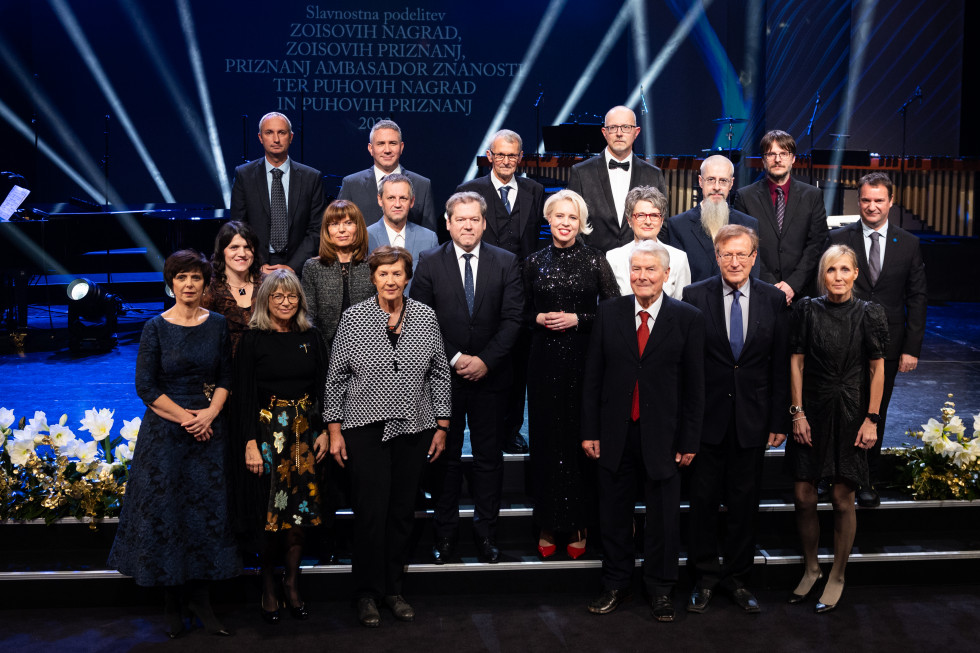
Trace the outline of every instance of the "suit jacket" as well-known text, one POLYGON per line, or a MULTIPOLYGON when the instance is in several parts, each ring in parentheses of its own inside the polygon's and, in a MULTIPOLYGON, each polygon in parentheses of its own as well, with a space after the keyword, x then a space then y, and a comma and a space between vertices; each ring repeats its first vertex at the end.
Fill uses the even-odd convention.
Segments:
POLYGON ((857 254, 859 275, 853 287, 853 294, 860 299, 877 303, 884 308, 888 320, 889 340, 885 358, 896 361, 903 354, 919 357, 925 329, 927 303, 925 267, 920 252, 919 239, 910 233, 893 225, 888 226, 884 260, 877 283, 871 285, 861 220, 830 232, 830 243, 849 245, 857 254))
MULTIPOLYGON (((544 187, 537 182, 523 177, 515 177, 518 190, 516 204, 511 197, 512 211, 511 216, 517 215, 518 223, 518 248, 509 250, 522 262, 529 255, 540 248, 539 237, 541 227, 544 222, 543 215, 544 187)), ((476 192, 483 196, 487 204, 487 228, 481 241, 501 248, 500 240, 502 235, 498 233, 498 219, 507 215, 502 201, 491 180, 491 176, 487 175, 461 184, 456 188, 456 192, 471 191, 476 192)))
MULTIPOLYGON (((307 300, 309 315, 322 336, 328 356, 331 350, 333 340, 341 317, 344 286, 340 263, 335 262, 328 266, 322 265, 318 257, 307 260, 303 267, 302 286, 307 300)), ((372 282, 369 266, 366 261, 358 261, 351 265, 349 271, 349 291, 351 306, 376 295, 376 288, 372 282)))
POLYGON ((734 208, 759 220, 760 249, 758 258, 761 263, 760 278, 772 285, 784 280, 792 289, 797 297, 808 293, 815 279, 818 264, 828 235, 827 219, 822 190, 791 177, 782 233, 778 229, 775 212, 766 178, 755 183, 739 189, 734 201, 734 208))
POLYGON ((460 353, 479 357, 489 368, 488 374, 481 382, 490 387, 508 387, 512 377, 510 353, 520 330, 523 310, 523 291, 516 255, 486 243, 481 243, 476 279, 473 315, 469 314, 460 269, 452 240, 422 253, 410 293, 411 298, 428 305, 435 310, 443 337, 448 362, 460 353))
MULTIPOLYGON (((351 200, 361 211, 368 227, 382 219, 382 210, 378 203, 378 188, 373 166, 365 170, 344 177, 337 199, 351 200)), ((411 180, 416 198, 408 218, 409 222, 418 224, 434 232, 437 228, 437 219, 430 179, 402 168, 402 173, 411 180)))
MULTIPOLYGON (((612 194, 607 163, 604 154, 600 155, 574 165, 570 171, 567 187, 581 195, 586 201, 589 212, 589 219, 593 228, 592 233, 583 237, 586 243, 605 252, 630 242, 635 237, 624 215, 620 226, 612 194)), ((666 197, 667 191, 664 176, 660 169, 632 155, 630 161, 630 189, 639 186, 656 186, 666 197)))
POLYGON ((678 468, 674 458, 675 453, 698 453, 705 407, 704 350, 705 327, 703 315, 696 308, 665 295, 662 306, 642 355, 638 351, 634 311, 634 295, 629 295, 599 303, 584 370, 581 436, 583 440, 600 440, 599 466, 613 472, 618 469, 626 444, 630 419, 634 386, 639 383, 640 422, 643 464, 650 479, 659 480, 674 476, 678 468))
MULTIPOLYGON (((406 222, 405 247, 413 257, 413 274, 418 265, 420 254, 424 251, 432 248, 438 245, 438 240, 436 234, 430 230, 411 222, 406 222)), ((383 219, 371 225, 367 228, 369 253, 373 251, 379 247, 390 243, 383 219)))
POLYGON ((788 327, 789 311, 782 291, 758 279, 750 278, 747 319, 747 333, 739 358, 735 360, 730 344, 723 294, 724 288, 722 277, 717 275, 684 288, 683 300, 702 311, 705 321, 705 395, 707 408, 700 442, 719 445, 724 438, 733 417, 737 442, 742 447, 761 447, 767 443, 769 433, 788 433, 790 417, 788 327))
MULTIPOLYGON (((701 210, 700 205, 668 219, 658 238, 662 243, 671 245, 684 251, 687 255, 690 268, 692 282, 698 282, 720 273, 716 258, 714 244, 701 225, 701 210)), ((759 234, 759 222, 755 218, 735 210, 729 210, 729 224, 737 224, 751 229, 759 234)), ((751 273, 752 277, 759 277, 761 256, 757 257, 751 273)))
MULTIPOLYGON (((288 237, 286 249, 287 255, 287 265, 299 275, 306 260, 318 253, 321 222, 325 207, 321 172, 290 159, 290 175, 287 208, 288 237)), ((264 260, 268 259, 271 224, 270 192, 264 157, 238 166, 235 171, 230 213, 232 219, 248 223, 256 234, 260 251, 256 253, 264 260)))

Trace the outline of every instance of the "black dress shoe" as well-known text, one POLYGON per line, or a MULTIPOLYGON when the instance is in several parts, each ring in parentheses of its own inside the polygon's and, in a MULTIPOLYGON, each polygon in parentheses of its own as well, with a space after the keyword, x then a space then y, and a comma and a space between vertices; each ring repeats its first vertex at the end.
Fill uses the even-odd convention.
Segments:
POLYGON ((688 603, 685 609, 689 612, 701 614, 707 610, 708 605, 712 598, 713 594, 713 590, 697 585, 692 592, 688 603))
POLYGON ((453 540, 449 538, 438 538, 433 548, 432 553, 434 563, 438 565, 444 564, 453 557, 455 550, 455 545, 453 540))
POLYGON ((675 612, 672 600, 669 595, 657 595, 651 602, 651 610, 654 617, 658 622, 673 622, 675 618, 675 612))
POLYGON ((607 614, 612 612, 617 609, 620 604, 630 599, 632 595, 628 589, 609 589, 603 591, 601 595, 590 603, 588 607, 589 612, 596 614, 607 614))
POLYGON ((880 506, 880 497, 877 491, 872 487, 868 487, 866 488, 862 488, 857 491, 857 503, 860 507, 867 508, 875 508, 880 506))
POLYGON ((753 614, 760 613, 761 611, 758 601, 750 591, 743 587, 739 587, 732 592, 732 600, 747 613, 753 614))
POLYGON ((357 600, 356 607, 359 621, 362 626, 374 628, 380 626, 380 615, 377 604, 373 598, 369 597, 362 597, 357 600))
POLYGON ((490 538, 484 538, 476 541, 480 561, 490 563, 497 563, 500 557, 500 553, 499 549, 490 538))
POLYGON ((520 432, 515 432, 505 443, 503 447, 503 452, 510 454, 527 454, 529 450, 528 444, 526 440, 520 432))
POLYGON ((415 612, 411 605, 400 595, 384 596, 384 603, 393 613, 396 619, 407 622, 412 622, 415 618, 415 612))

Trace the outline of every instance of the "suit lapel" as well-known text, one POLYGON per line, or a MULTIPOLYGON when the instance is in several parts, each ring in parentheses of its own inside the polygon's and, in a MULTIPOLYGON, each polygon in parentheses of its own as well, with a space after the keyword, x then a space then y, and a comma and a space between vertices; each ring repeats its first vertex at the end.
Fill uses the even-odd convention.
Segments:
POLYGON ((522 178, 514 177, 517 181, 518 190, 514 205, 518 212, 519 226, 518 235, 523 234, 527 225, 530 215, 529 215, 532 202, 529 201, 531 193, 527 186, 527 182, 522 178), (521 201, 526 198, 528 201, 521 201))
MULTIPOLYGON (((757 197, 757 201, 761 207, 763 216, 762 218, 758 218, 761 224, 764 220, 771 228, 778 238, 782 236, 778 226, 776 219, 774 206, 771 199, 767 180, 764 179, 757 183, 754 188, 750 185, 749 190, 755 192, 757 197)), ((788 206, 787 207, 787 216, 789 215, 788 206)))
POLYGON ((261 196, 262 204, 266 217, 271 220, 270 187, 269 181, 266 179, 265 158, 257 160, 257 165, 254 170, 256 185, 262 189, 261 196))
MULTIPOLYGON (((724 309, 723 288, 723 282, 719 276, 710 277, 711 281, 705 288, 705 292, 707 292, 708 319, 712 321, 714 329, 713 332, 718 334, 722 340, 727 333, 727 321, 724 309)), ((728 356, 734 360, 728 340, 725 340, 721 348, 728 352, 728 356)))
POLYGON ((302 177, 298 170, 295 162, 290 159, 290 176, 289 193, 287 211, 287 224, 292 225, 297 212, 302 183, 303 181, 302 177))
POLYGON ((450 280, 449 283, 461 307, 462 315, 468 315, 468 310, 462 276, 461 277, 459 264, 452 241, 448 241, 444 246, 444 252, 442 258, 444 269, 445 278, 450 280))
MULTIPOLYGON (((600 154, 597 158, 597 164, 595 165, 598 184, 602 192, 604 200, 609 208, 608 214, 615 215, 615 204, 612 193, 608 170, 605 160, 604 154, 600 154)), ((597 213, 605 213, 598 210, 597 213)))
POLYGON ((496 217, 499 212, 503 210, 503 204, 500 200, 492 181, 491 175, 487 175, 485 182, 486 187, 485 194, 490 200, 488 203, 486 221, 487 228, 498 242, 500 238, 496 228, 496 217))
MULTIPOLYGON (((628 351, 634 359, 639 360, 640 356, 638 346, 638 341, 636 333, 636 319, 633 311, 635 303, 635 295, 630 295, 619 300, 612 300, 618 302, 616 323, 619 335, 622 339, 628 351)), ((648 348, 650 344, 648 339, 648 348)))
POLYGON ((482 302, 486 293, 487 286, 491 277, 496 262, 492 253, 487 249, 486 245, 481 245, 480 250, 480 257, 478 265, 478 272, 476 280, 473 315, 479 311, 482 302))
POLYGON ((758 283, 755 279, 750 277, 749 282, 750 293, 749 298, 749 303, 747 331, 742 350, 742 354, 751 346, 752 342, 762 318, 763 305, 762 305, 760 293, 756 291, 758 287, 758 283))
POLYGON ((674 308, 673 303, 677 300, 673 300, 664 293, 660 311, 656 319, 648 341, 640 360, 646 359, 651 353, 655 349, 659 348, 666 340, 666 336, 672 328, 674 308))
POLYGON ((709 260, 714 260, 715 256, 714 248, 709 237, 705 233, 700 221, 700 204, 698 208, 697 216, 691 216, 691 220, 690 229, 695 238, 709 260))

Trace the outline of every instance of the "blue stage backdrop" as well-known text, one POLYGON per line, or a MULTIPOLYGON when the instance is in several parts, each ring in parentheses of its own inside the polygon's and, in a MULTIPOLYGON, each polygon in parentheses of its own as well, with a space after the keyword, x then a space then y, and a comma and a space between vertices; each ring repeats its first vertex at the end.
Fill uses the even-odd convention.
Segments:
POLYGON ((574 119, 598 121, 613 104, 627 103, 637 109, 643 130, 636 148, 643 153, 700 155, 705 148, 727 146, 727 129, 711 122, 724 115, 750 120, 734 127, 734 145, 752 151, 765 128, 787 128, 808 148, 805 132, 818 92, 821 98, 814 134, 816 147, 831 147, 831 133, 850 132, 849 146, 898 154, 902 135, 896 110, 918 85, 925 94, 910 112, 909 151, 955 156, 959 137, 963 2, 950 0, 877 2, 866 1, 662 0, 599 2, 588 0, 533 0, 502 6, 432 0, 396 1, 120 0, 39 0, 0 6, 0 123, 5 131, 2 167, 26 175, 36 203, 65 201, 74 196, 102 204, 106 193, 101 164, 108 139, 110 202, 192 202, 227 206, 234 165, 262 154, 256 137, 258 117, 276 109, 292 118, 297 137, 290 154, 328 174, 327 192, 335 195, 341 177, 371 164, 366 147, 370 126, 381 117, 397 120, 405 134, 404 166, 432 178, 438 199, 475 173, 475 161, 493 130, 508 127, 524 136, 526 153, 537 151, 536 127, 574 119))

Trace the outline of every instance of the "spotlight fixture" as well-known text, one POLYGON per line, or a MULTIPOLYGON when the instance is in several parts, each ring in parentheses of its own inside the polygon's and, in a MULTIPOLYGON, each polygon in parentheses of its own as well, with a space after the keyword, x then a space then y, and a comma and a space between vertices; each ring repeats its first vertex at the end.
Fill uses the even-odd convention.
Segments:
POLYGON ((114 348, 117 343, 116 335, 117 319, 122 310, 122 304, 119 297, 106 291, 89 279, 79 278, 72 281, 67 287, 68 310, 69 347, 73 352, 88 348, 104 351, 114 348))

